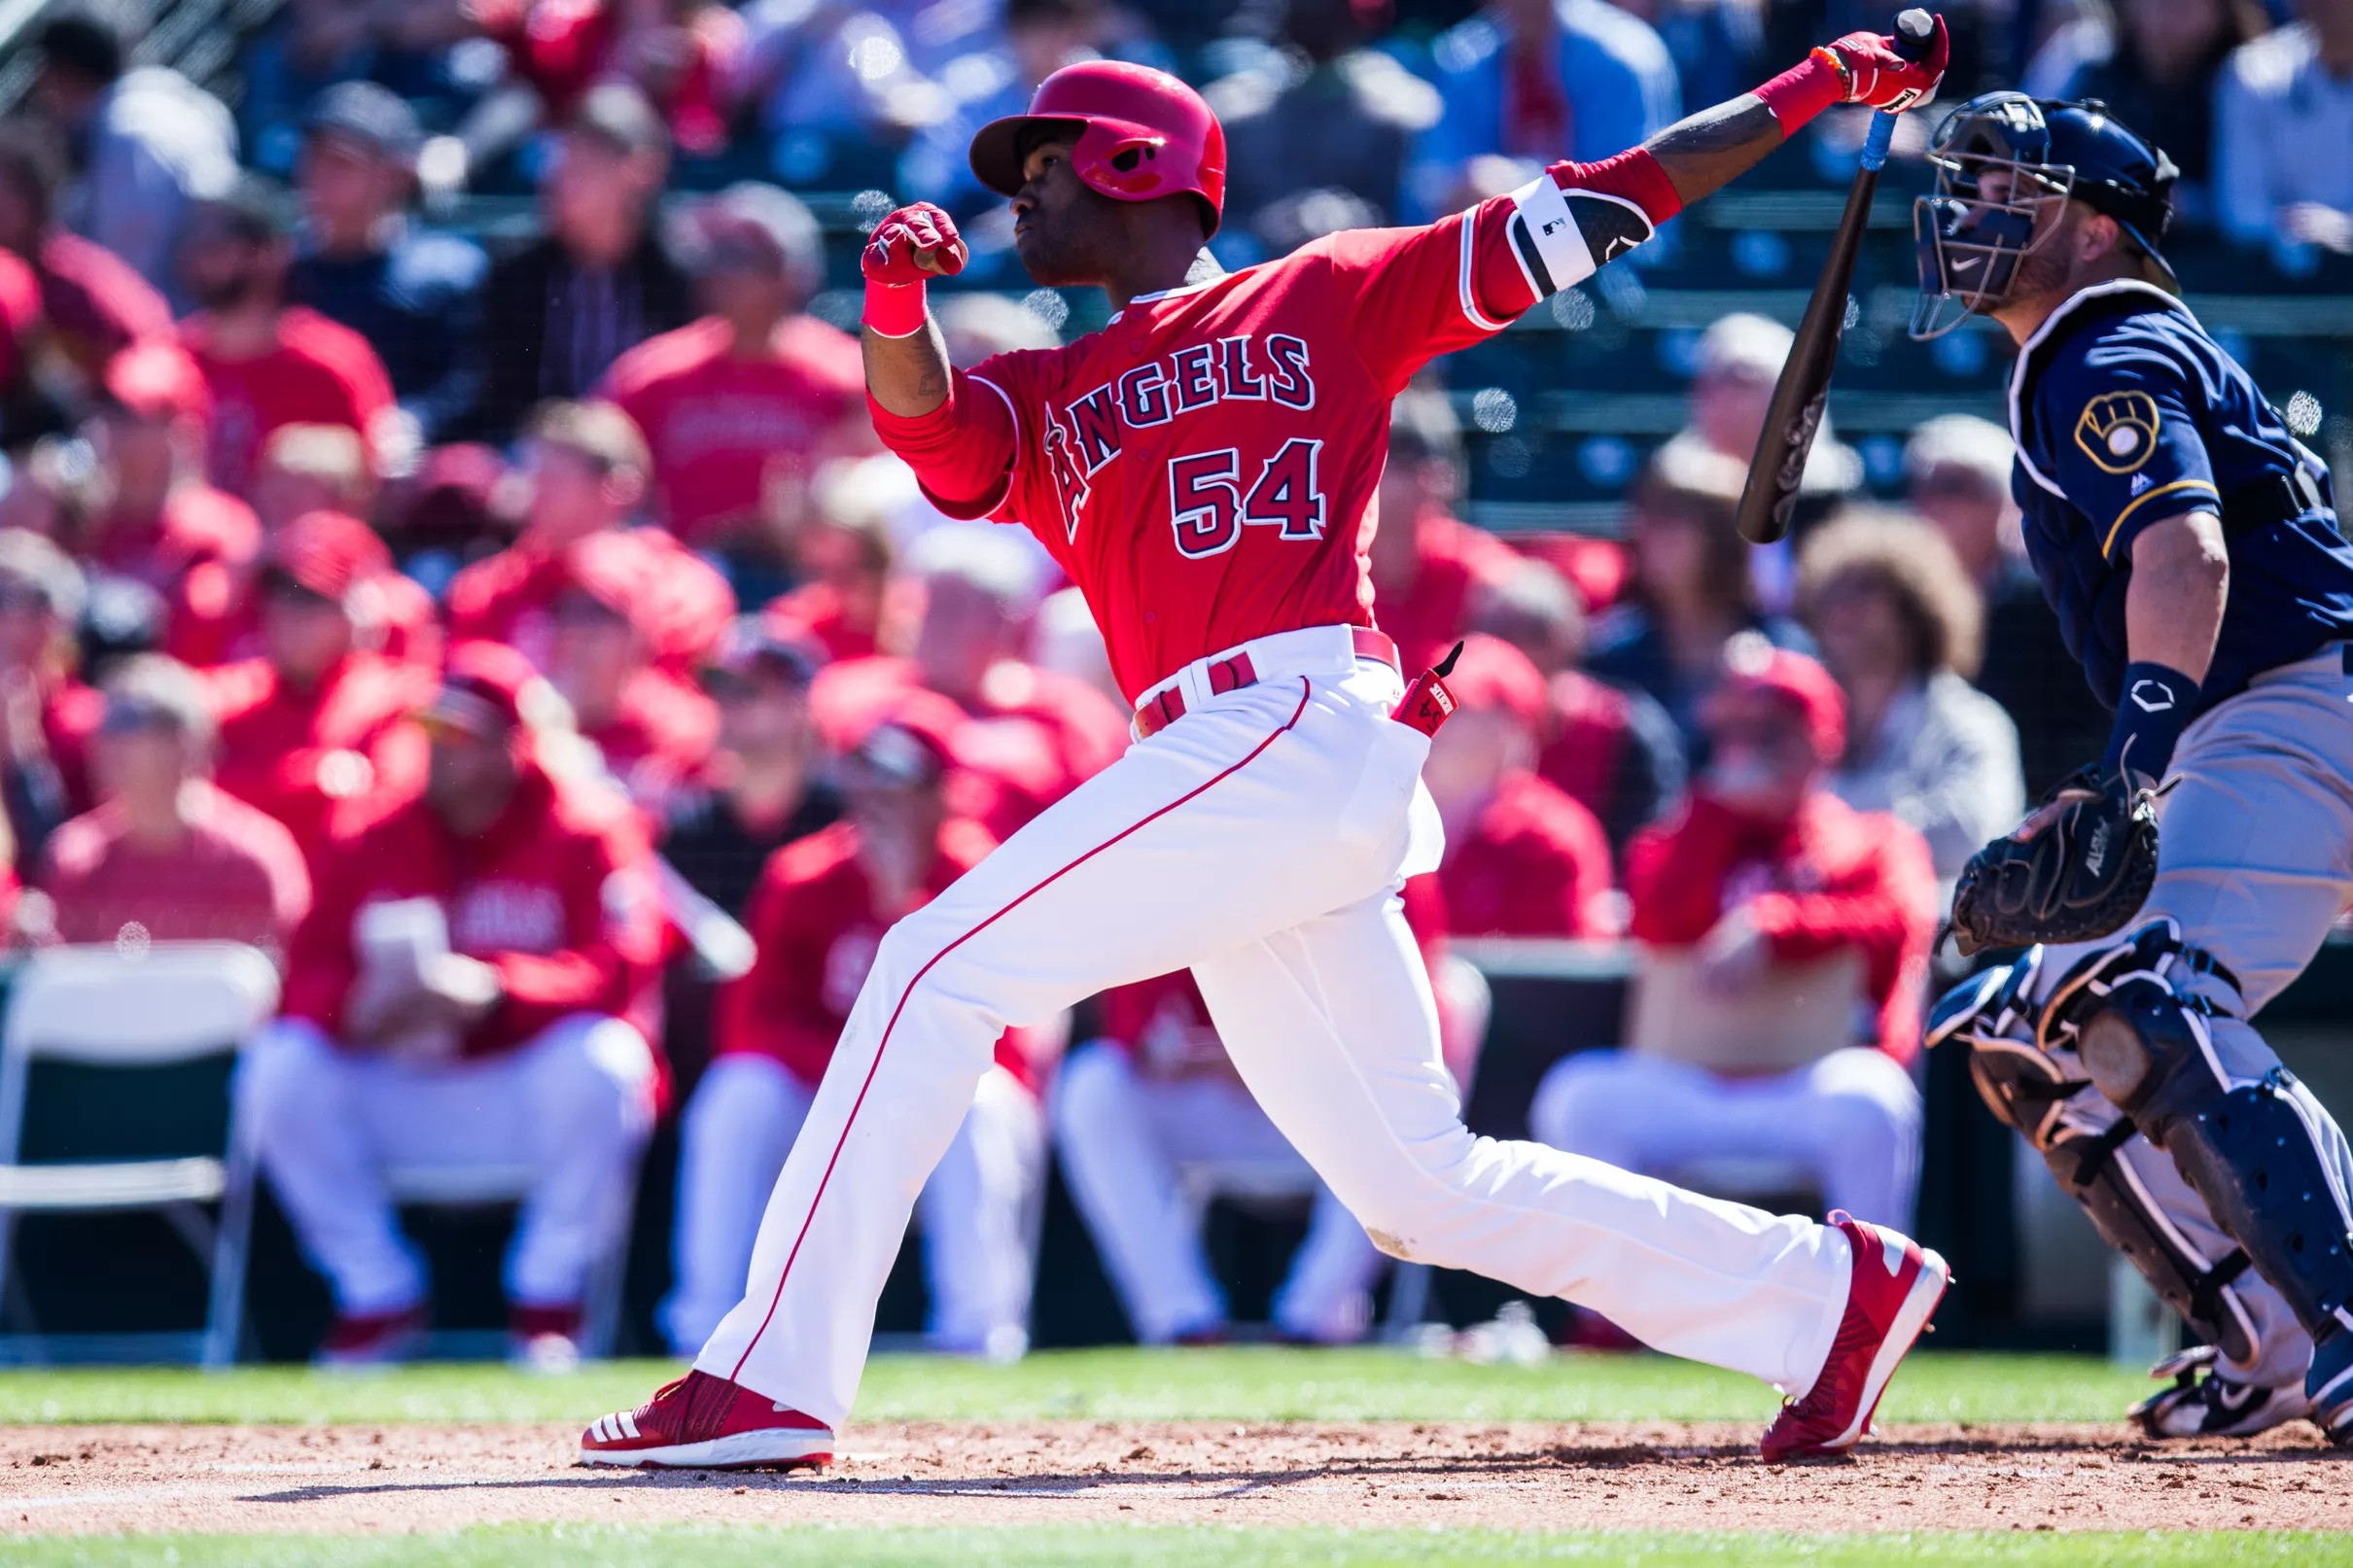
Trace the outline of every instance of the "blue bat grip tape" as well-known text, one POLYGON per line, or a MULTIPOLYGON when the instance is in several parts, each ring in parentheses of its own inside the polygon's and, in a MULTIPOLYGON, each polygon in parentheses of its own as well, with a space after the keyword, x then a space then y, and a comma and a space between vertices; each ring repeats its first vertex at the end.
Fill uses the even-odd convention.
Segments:
POLYGON ((1860 165, 1863 170, 1877 172, 1882 167, 1889 154, 1891 139, 1898 116, 1892 112, 1875 112, 1861 152, 1860 165))

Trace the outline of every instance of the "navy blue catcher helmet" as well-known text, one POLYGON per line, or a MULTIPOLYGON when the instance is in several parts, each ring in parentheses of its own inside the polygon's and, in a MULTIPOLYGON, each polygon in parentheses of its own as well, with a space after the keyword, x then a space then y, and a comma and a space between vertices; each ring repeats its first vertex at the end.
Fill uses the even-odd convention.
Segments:
POLYGON ((1984 94, 1957 107, 1938 128, 1928 156, 1938 174, 1937 193, 1916 199, 1914 216, 1922 294, 1911 323, 1914 337, 1931 337, 1952 329, 1968 314, 1988 312, 2005 302, 2016 280, 2019 261, 2053 232, 2065 199, 2077 199, 2116 221, 2142 254, 2171 281, 2160 248, 2171 211, 2171 190, 2180 172, 2164 153, 2115 120, 2100 101, 2036 100, 2014 90, 1984 94))

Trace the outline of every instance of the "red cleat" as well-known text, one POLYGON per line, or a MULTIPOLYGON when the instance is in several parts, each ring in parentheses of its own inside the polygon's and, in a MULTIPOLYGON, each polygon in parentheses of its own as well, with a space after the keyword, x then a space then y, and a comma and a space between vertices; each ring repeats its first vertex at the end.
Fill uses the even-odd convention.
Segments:
POLYGON ((324 1369, 356 1370, 386 1366, 405 1359, 421 1345, 428 1324, 426 1308, 421 1305, 380 1312, 354 1314, 337 1312, 315 1355, 316 1364, 324 1369))
POLYGON ((1835 1210, 1829 1221, 1846 1235, 1852 1253, 1852 1274, 1847 1304, 1834 1342, 1815 1382, 1803 1398, 1786 1403, 1764 1436, 1760 1451, 1769 1462, 1842 1452, 1853 1446, 1870 1427, 1877 1406, 1898 1364, 1926 1326, 1950 1280, 1950 1271, 1941 1256, 1887 1229, 1857 1222, 1835 1210))
POLYGON ((697 1370, 660 1389, 646 1406, 603 1416, 583 1434, 579 1459, 582 1465, 659 1469, 786 1469, 827 1465, 832 1459, 833 1432, 810 1417, 738 1384, 697 1370))

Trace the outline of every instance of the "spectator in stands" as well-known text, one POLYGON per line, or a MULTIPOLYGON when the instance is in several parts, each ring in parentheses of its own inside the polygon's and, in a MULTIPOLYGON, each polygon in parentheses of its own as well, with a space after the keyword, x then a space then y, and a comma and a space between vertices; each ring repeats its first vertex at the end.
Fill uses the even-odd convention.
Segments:
POLYGON ((482 386, 484 256, 471 241, 412 226, 404 213, 413 192, 421 132, 412 108, 374 83, 351 81, 329 87, 309 110, 296 177, 305 220, 302 241, 288 272, 288 296, 365 336, 382 357, 395 396, 421 442, 436 443, 470 414, 482 386))
POLYGON ((47 343, 86 399, 99 387, 108 361, 141 340, 170 336, 173 317, 161 295, 120 258, 56 222, 56 201, 63 175, 63 158, 54 134, 39 121, 18 114, 0 121, 0 251, 12 252, 29 265, 38 284, 47 343))
POLYGON ((1738 631, 1759 630, 1778 645, 1805 645, 1804 633, 1795 624, 1760 611, 1749 569, 1749 550, 1733 522, 1746 475, 1747 459, 1712 451, 1699 441, 1670 442, 1655 455, 1635 489, 1627 524, 1631 570, 1626 601, 1598 621, 1586 668, 1598 678, 1648 693, 1664 707, 1682 732, 1687 756, 1701 757, 1704 740, 1699 713, 1702 695, 1717 679, 1726 644, 1738 631))
POLYGON ((884 622, 890 600, 896 552, 885 510, 874 503, 868 463, 896 461, 884 458, 834 467, 819 478, 811 511, 791 535, 792 570, 800 586, 769 603, 763 614, 779 635, 814 642, 831 662, 869 657, 885 650, 884 622))
POLYGON ((1449 933, 1458 936, 1580 937, 1609 934, 1612 923, 1603 900, 1613 878, 1608 841, 1591 813, 1532 771, 1549 705, 1544 678, 1523 653, 1494 638, 1474 634, 1449 682, 1458 707, 1432 742, 1422 777, 1445 823, 1445 854, 1438 873, 1449 933))
POLYGON ((708 314, 688 326, 648 340, 614 362, 603 392, 639 425, 652 455, 655 514, 675 535, 696 548, 761 558, 782 553, 765 524, 772 489, 808 487, 823 457, 851 444, 872 445, 863 400, 863 372, 857 339, 802 311, 824 277, 823 240, 815 220, 797 199, 772 187, 746 182, 699 203, 692 222, 698 293, 708 314))
POLYGON ((1633 1048, 1573 1054, 1547 1073, 1530 1109, 1530 1129, 1540 1140, 1641 1173, 1686 1170, 1716 1160, 1788 1162, 1828 1203, 1867 1221, 1907 1224, 1916 1189, 1922 1107, 1907 1066, 1919 1046, 1919 1002, 1937 899, 1926 848, 1915 833, 1886 816, 1854 812, 1826 789, 1823 775, 1844 750, 1843 698, 1828 673, 1811 659, 1748 639, 1731 652, 1726 675, 1705 705, 1712 759, 1678 815, 1636 838, 1627 883, 1644 963, 1632 1007, 1633 1048))
MULTIPOLYGON (((369 514, 376 489, 359 435, 342 426, 295 423, 277 428, 264 442, 250 491, 264 549, 301 518, 317 512, 340 513, 355 519, 369 514)), ((201 670, 265 654, 263 591, 249 555, 228 566, 192 572, 165 594, 164 650, 201 670)), ((369 532, 369 596, 374 648, 390 658, 429 672, 439 670, 442 644, 438 606, 421 586, 394 571, 388 549, 369 532)))
POLYGON ((1350 0, 1287 0, 1281 13, 1280 54, 1212 85, 1206 93, 1226 128, 1230 161, 1225 230, 1246 231, 1265 255, 1283 255, 1304 242, 1343 228, 1383 226, 1403 221, 1405 161, 1416 138, 1439 122, 1440 94, 1389 54, 1369 47, 1378 9, 1350 0))
POLYGON ((733 83, 743 68, 745 30, 741 17, 718 0, 478 0, 464 9, 484 36, 505 47, 513 74, 537 92, 543 122, 561 123, 601 85, 621 84, 643 95, 681 153, 701 157, 720 152, 726 139, 733 83))
MULTIPOLYGON (((518 648, 544 670, 551 650, 550 612, 555 599, 573 581, 572 553, 584 540, 623 530, 645 497, 650 458, 633 422, 610 402, 552 402, 535 411, 526 425, 523 454, 529 492, 522 534, 511 546, 460 572, 447 592, 448 620, 451 638, 496 641, 518 648)), ((724 578, 659 530, 634 530, 624 535, 642 558, 649 601, 644 623, 656 665, 685 680, 726 628, 735 608, 724 578)))
MULTIPOLYGON (((1701 335, 1695 352, 1686 428, 1668 444, 1675 448, 1695 443, 1709 452, 1738 460, 1744 473, 1760 439, 1773 393, 1795 337, 1789 327, 1758 315, 1738 311, 1717 320, 1701 335)), ((1792 537, 1800 537, 1841 500, 1858 493, 1864 476, 1859 453, 1837 438, 1826 414, 1816 431, 1801 480, 1792 537)), ((1780 610, 1788 605, 1788 546, 1780 546, 1752 557, 1752 569, 1771 608, 1780 610)))
POLYGON ((493 265, 485 291, 485 391, 471 429, 494 443, 509 439, 529 408, 545 399, 576 399, 587 395, 620 355, 650 337, 685 325, 692 313, 690 284, 656 233, 651 218, 668 164, 668 136, 645 97, 624 85, 610 84, 589 89, 567 122, 542 191, 547 232, 493 265))
POLYGON ((319 866, 316 902, 292 947, 283 1014, 246 1057, 241 1085, 259 1154, 307 1255, 329 1279, 337 1314, 319 1354, 327 1364, 379 1363, 404 1353, 425 1325, 426 1283, 418 1254, 401 1234, 386 1175, 398 1168, 527 1165, 534 1172, 505 1267, 513 1344, 536 1366, 577 1357, 590 1269, 609 1244, 656 1105, 659 1075, 647 1026, 662 924, 647 849, 636 818, 604 789, 561 782, 539 758, 541 733, 562 723, 562 703, 512 650, 472 644, 453 649, 440 689, 425 716, 433 748, 426 785, 334 845, 319 866))
POLYGON ((969 166, 968 150, 975 131, 992 120, 1025 112, 1036 87, 1057 68, 1103 52, 1112 19, 1103 0, 1004 0, 1001 36, 976 38, 981 47, 942 69, 939 85, 948 98, 945 112, 917 128, 898 165, 900 185, 912 197, 939 204, 959 219, 986 223, 982 215, 1002 210, 1002 197, 981 186, 969 166))
POLYGON ((1943 415, 1922 424, 1905 448, 1908 504, 1941 533, 1985 604, 1984 655, 1977 684, 2005 709, 2017 725, 2026 794, 2037 799, 2072 771, 2100 754, 2113 719, 2083 680, 2024 553, 2018 509, 2010 492, 2015 448, 2006 429, 1973 415, 1943 415))
POLYGON ((183 274, 200 309, 181 324, 181 341, 204 372, 212 401, 208 477, 232 495, 245 492, 271 432, 297 422, 341 425, 367 441, 372 470, 399 472, 413 455, 382 363, 365 338, 305 306, 288 304, 285 292, 291 241, 279 192, 247 178, 229 195, 200 203, 190 212, 181 255, 183 274))
POLYGON ((432 676, 419 665, 384 654, 384 586, 392 572, 389 553, 364 522, 342 512, 320 510, 305 515, 273 536, 257 584, 259 656, 220 669, 211 679, 220 733, 219 785, 286 825, 316 866, 338 828, 356 825, 356 815, 383 796, 404 797, 421 785, 427 766, 424 736, 405 720, 432 696, 432 676))
POLYGON ((1544 166, 1563 157, 1592 162, 1636 145, 1680 117, 1681 96, 1667 47, 1648 25, 1602 0, 1493 0, 1477 15, 1438 37, 1430 52, 1445 114, 1417 143, 1408 175, 1412 218, 1428 219, 1523 185, 1544 166))
POLYGON ((919 687, 947 697, 972 720, 957 737, 958 760, 985 780, 998 796, 989 806, 972 810, 999 838, 1007 835, 1104 767, 1129 744, 1128 716, 1079 681, 1053 675, 1024 660, 1036 593, 1027 551, 997 530, 977 525, 934 530, 920 540, 910 563, 924 592, 924 610, 907 658, 881 656, 831 665, 820 675, 812 693, 820 729, 835 751, 851 750, 866 731, 919 687))
POLYGON ((64 216, 76 231, 125 261, 156 289, 174 295, 177 249, 194 204, 226 197, 237 183, 237 139, 233 122, 219 100, 174 70, 157 65, 125 70, 130 36, 117 8, 97 0, 79 0, 53 8, 35 34, 33 100, 66 133, 77 153, 78 190, 64 216))
POLYGON ((1586 620, 1575 592, 1554 568, 1533 560, 1522 562, 1498 581, 1482 589, 1473 604, 1469 627, 1518 648, 1544 677, 1549 700, 1533 772, 1592 813, 1603 828, 1614 855, 1622 856, 1634 831, 1662 815, 1682 793, 1686 773, 1681 739, 1665 710, 1645 692, 1609 685, 1579 669, 1586 642, 1586 620))
POLYGON ((1828 787, 1857 811, 1888 813, 1922 835, 1939 880, 1949 882, 1977 850, 2017 823, 2025 807, 2016 726, 1999 705, 1968 682, 1979 664, 1984 608, 1956 557, 1933 527, 1904 514, 1854 509, 1834 518, 1808 539, 1801 557, 1800 597, 1807 622, 1845 698, 1848 747, 1828 779, 1828 787))
POLYGON ((41 383, 38 373, 46 328, 42 313, 41 285, 31 266, 11 253, 0 252, 0 441, 17 448, 32 437, 63 428, 68 417, 41 383))
POLYGON ((873 169, 876 180, 887 178, 890 165, 871 157, 896 153, 913 130, 948 113, 951 100, 931 75, 986 43, 994 8, 953 8, 943 14, 922 0, 864 0, 855 5, 809 6, 797 0, 753 0, 744 9, 749 37, 736 98, 755 118, 770 143, 770 162, 788 184, 803 185, 873 169))
POLYGON ((821 774, 823 758, 809 702, 809 688, 824 656, 805 643, 775 635, 756 615, 737 621, 703 679, 720 714, 717 748, 703 775, 669 797, 662 846, 666 857, 690 886, 734 918, 744 918, 760 870, 775 852, 838 820, 842 808, 838 792, 821 774))
POLYGON ((1756 63, 1763 58, 1763 9, 1745 0, 1611 0, 1616 5, 1656 29, 1673 61, 1683 102, 1693 104, 1721 103, 1738 95, 1761 74, 1756 63))
POLYGON ((2353 0, 2297 0, 2298 23, 2255 39, 2231 53, 2217 89, 2214 185, 2222 226, 2232 239, 2246 245, 2289 244, 2353 254, 2353 159, 2340 155, 2353 141, 2353 0))
POLYGON ((310 112, 339 87, 370 80, 377 65, 379 12, 387 8, 345 0, 289 0, 245 48, 241 73, 243 89, 236 106, 239 132, 248 164, 278 179, 292 178, 301 154, 310 112))
POLYGON ((2022 89, 2039 98, 2098 99, 2108 104, 2116 118, 2166 151, 2182 171, 2174 192, 2175 223, 2208 221, 2212 213, 2211 177, 2216 84, 2233 49, 2265 31, 2268 20, 2257 0, 2110 0, 2110 6, 2085 10, 2045 42, 2028 66, 2022 89))
POLYGON ((1503 580, 1522 560, 1496 537, 1457 520, 1454 514, 1467 472, 1460 428, 1446 394, 1430 388, 1411 388, 1392 402, 1388 459, 1380 478, 1377 506, 1380 523, 1368 550, 1378 624, 1398 643, 1402 664, 1417 671, 1441 658, 1467 626, 1470 604, 1478 592, 1503 580))
POLYGON ((188 353, 169 340, 153 340, 124 350, 108 362, 103 378, 104 397, 93 431, 99 479, 94 506, 74 547, 93 571, 137 580, 162 597, 176 619, 197 606, 227 603, 237 575, 248 568, 260 548, 261 527, 247 503, 206 482, 202 475, 213 403, 201 369, 188 353))
POLYGON ((98 806, 58 827, 49 843, 40 886, 50 901, 48 938, 71 944, 110 944, 134 957, 151 941, 227 940, 253 944, 281 960, 312 892, 300 851, 287 829, 211 784, 215 727, 200 684, 191 672, 162 656, 143 655, 123 662, 104 686, 104 717, 90 747, 98 806))
POLYGON ((571 705, 579 735, 595 748, 605 771, 653 821, 662 819, 672 790, 701 773, 715 743, 719 720, 716 707, 698 687, 665 675, 653 666, 650 649, 653 589, 644 575, 646 556, 629 535, 605 533, 584 538, 569 552, 567 581, 550 606, 551 634, 545 672, 552 685, 571 705))
MULTIPOLYGON (((692 1353, 739 1298, 760 1214, 815 1096, 884 932, 893 922, 931 900, 983 856, 994 843, 978 825, 950 816, 947 785, 955 731, 964 721, 952 705, 936 698, 908 703, 872 730, 842 769, 849 819, 777 852, 763 872, 750 917, 759 955, 753 970, 720 994, 716 1058, 684 1115, 674 1290, 663 1310, 664 1329, 678 1353, 692 1353)), ((1021 1037, 1008 1031, 962 1127, 921 1197, 931 1342, 940 1349, 1004 1359, 1026 1350, 1035 1258, 1030 1219, 1042 1193, 1045 1129, 1037 1098, 1037 1066, 1021 1037)))
POLYGON ((1191 976, 1181 972, 1116 989, 1098 1000, 1102 1033, 1073 1051, 1057 1075, 1050 1101, 1055 1142, 1071 1191, 1138 1341, 1148 1345, 1216 1343, 1228 1337, 1228 1303, 1204 1247, 1202 1205, 1188 1198, 1184 1172, 1243 1199, 1313 1195, 1310 1227, 1273 1299, 1271 1318, 1280 1337, 1303 1343, 1347 1343, 1362 1339, 1372 1320, 1371 1289, 1385 1263, 1361 1226, 1317 1178, 1239 1081, 1191 976))
POLYGON ((4 801, 19 877, 27 877, 39 866, 49 836, 63 820, 92 805, 88 769, 88 746, 104 714, 102 698, 75 678, 73 632, 85 610, 86 584, 82 572, 52 540, 18 528, 0 529, 0 801, 4 801))

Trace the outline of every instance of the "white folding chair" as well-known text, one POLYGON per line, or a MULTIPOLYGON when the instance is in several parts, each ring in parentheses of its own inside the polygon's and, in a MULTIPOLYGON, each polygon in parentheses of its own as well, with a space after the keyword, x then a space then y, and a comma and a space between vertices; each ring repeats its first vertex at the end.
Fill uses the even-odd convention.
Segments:
POLYGON ((21 1213, 157 1211, 211 1266, 207 1327, 198 1335, 0 1335, 0 1359, 51 1359, 61 1353, 86 1357, 193 1358, 215 1368, 235 1360, 242 1327, 254 1170, 252 1147, 230 1088, 222 1154, 164 1159, 19 1164, 32 1065, 38 1059, 129 1071, 236 1054, 278 1004, 279 975, 264 954, 239 943, 159 944, 131 957, 112 947, 53 949, 35 955, 16 973, 0 1036, 0 1302, 7 1301, 16 1217, 21 1213), (204 1210, 219 1203, 217 1222, 204 1210))

